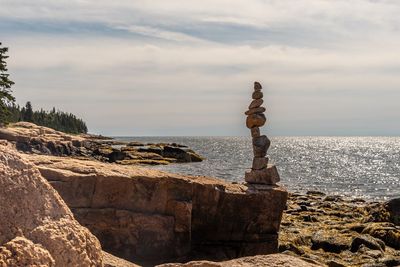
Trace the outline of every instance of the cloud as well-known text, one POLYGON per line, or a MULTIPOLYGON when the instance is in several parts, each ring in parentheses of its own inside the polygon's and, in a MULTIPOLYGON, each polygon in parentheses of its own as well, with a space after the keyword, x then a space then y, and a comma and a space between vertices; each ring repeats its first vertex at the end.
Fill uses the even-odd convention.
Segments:
POLYGON ((261 80, 265 86, 272 131, 277 134, 344 134, 357 132, 349 126, 356 119, 360 133, 368 134, 366 125, 371 125, 371 117, 380 125, 382 134, 395 134, 400 131, 390 122, 381 123, 380 118, 400 119, 400 109, 395 99, 399 98, 400 38, 398 32, 400 4, 395 1, 340 0, 266 1, 256 0, 220 1, 102 1, 48 1, 42 0, 34 1, 0 0, 0 28, 3 43, 10 47, 9 68, 16 83, 14 90, 20 104, 31 99, 36 106, 48 108, 55 106, 78 114, 86 119, 91 130, 108 134, 181 134, 206 135, 221 134, 234 135, 247 133, 243 123, 243 111, 247 106, 252 81, 261 80))

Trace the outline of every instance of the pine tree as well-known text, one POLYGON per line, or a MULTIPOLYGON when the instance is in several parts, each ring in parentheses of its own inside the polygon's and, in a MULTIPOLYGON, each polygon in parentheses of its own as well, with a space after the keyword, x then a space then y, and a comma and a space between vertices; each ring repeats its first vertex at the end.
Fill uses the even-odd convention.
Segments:
POLYGON ((24 115, 23 120, 29 122, 34 122, 33 117, 33 111, 32 106, 30 101, 28 101, 25 106, 25 111, 24 115))
POLYGON ((9 74, 7 73, 8 69, 7 68, 7 64, 5 60, 9 57, 5 55, 8 53, 8 48, 4 47, 2 47, 2 43, 0 41, 0 125, 6 124, 9 120, 10 112, 8 108, 8 106, 14 103, 15 99, 11 94, 11 86, 15 83, 9 79, 9 74))

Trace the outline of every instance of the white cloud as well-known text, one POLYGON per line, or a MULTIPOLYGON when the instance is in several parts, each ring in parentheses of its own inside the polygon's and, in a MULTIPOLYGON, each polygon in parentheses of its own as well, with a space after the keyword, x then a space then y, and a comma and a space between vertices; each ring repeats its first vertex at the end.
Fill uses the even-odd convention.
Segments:
MULTIPOLYGON (((170 133, 178 133, 185 127, 190 134, 212 134, 215 126, 238 131, 232 134, 244 133, 243 112, 247 105, 251 81, 260 80, 266 85, 267 102, 278 134, 281 129, 293 129, 293 134, 305 132, 310 123, 326 125, 326 117, 339 128, 347 124, 355 115, 363 123, 370 123, 368 113, 373 112, 379 116, 400 119, 400 109, 394 99, 399 98, 400 38, 398 32, 400 4, 395 1, 369 1, 365 0, 343 1, 308 0, 300 1, 226 1, 176 1, 77 1, 34 1, 0 0, 0 31, 2 21, 7 20, 19 27, 17 22, 46 23, 61 28, 74 22, 74 32, 41 31, 30 32, 29 28, 19 31, 8 31, 1 41, 10 48, 9 68, 16 82, 15 93, 20 102, 31 100, 38 106, 50 107, 55 106, 77 113, 87 119, 92 130, 116 134, 129 134, 134 123, 136 129, 143 129, 142 134, 161 134, 158 129, 165 128, 170 133), (90 22, 104 26, 107 30, 90 32, 90 22), (202 133, 197 133, 199 124, 205 129, 202 133), (133 34, 139 34, 147 38, 139 38, 133 34), (78 27, 88 27, 80 32, 78 27)), ((393 133, 396 129, 388 125, 382 131, 393 133)))

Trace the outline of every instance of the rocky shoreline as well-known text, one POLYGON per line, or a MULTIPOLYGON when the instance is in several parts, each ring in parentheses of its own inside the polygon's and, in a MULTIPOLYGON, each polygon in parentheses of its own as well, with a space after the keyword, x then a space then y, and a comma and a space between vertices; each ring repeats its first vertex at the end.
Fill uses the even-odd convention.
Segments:
POLYGON ((330 196, 320 192, 311 191, 306 194, 290 193, 287 204, 287 208, 284 213, 281 225, 279 240, 279 251, 286 254, 299 256, 303 259, 315 263, 325 264, 329 266, 358 266, 369 267, 400 266, 400 228, 399 223, 400 199, 396 199, 386 202, 368 202, 362 199, 354 199, 337 196, 330 196))
POLYGON ((161 172, 136 166, 142 160, 177 162, 195 161, 187 148, 177 144, 162 144, 120 143, 104 138, 99 139, 93 136, 71 136, 46 128, 23 123, 0 131, 0 151, 0 168, 2 190, 0 197, 5 204, 0 211, 0 216, 3 220, 0 229, 0 266, 19 266, 23 264, 46 264, 50 266, 62 266, 68 260, 75 262, 71 266, 147 266, 170 262, 183 262, 167 264, 163 266, 351 266, 376 267, 400 265, 400 199, 387 202, 370 202, 360 199, 351 199, 310 191, 305 194, 293 193, 287 194, 286 190, 278 185, 254 185, 243 183, 230 183, 209 177, 195 177, 161 172), (30 218, 37 208, 44 212, 37 215, 33 225, 30 218), (74 258, 82 259, 83 265, 76 262, 74 258), (68 246, 63 252, 57 248, 68 246), (18 181, 18 187, 14 187, 14 180, 18 181))
POLYGON ((164 165, 174 163, 200 162, 205 159, 186 146, 174 143, 155 143, 123 142, 114 140, 111 138, 98 135, 83 134, 81 135, 72 135, 64 133, 45 127, 26 122, 20 122, 9 125, 7 128, 0 128, 0 139, 6 140, 13 143, 17 149, 22 152, 34 154, 72 157, 126 165, 164 165))

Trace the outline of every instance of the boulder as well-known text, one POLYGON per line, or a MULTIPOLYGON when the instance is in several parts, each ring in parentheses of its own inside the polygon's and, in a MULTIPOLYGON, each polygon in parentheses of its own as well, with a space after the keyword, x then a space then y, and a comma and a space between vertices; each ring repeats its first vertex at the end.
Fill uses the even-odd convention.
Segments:
POLYGON ((313 234, 311 240, 312 244, 311 249, 315 250, 320 249, 322 249, 327 252, 336 253, 341 253, 341 252, 350 248, 350 241, 348 238, 344 238, 339 235, 338 235, 333 232, 329 232, 322 230, 313 234))
POLYGON ((393 199, 385 203, 386 210, 389 212, 390 220, 395 224, 400 225, 400 198, 395 198, 397 199, 393 199))
POLYGON ((19 154, 3 141, 0 145, 0 249, 0 260, 10 264, 9 266, 22 266, 26 263, 38 264, 43 263, 53 266, 102 266, 102 257, 100 243, 88 230, 80 225, 74 218, 71 212, 59 195, 41 175, 37 168, 23 160, 19 154))
POLYGON ((362 234, 368 234, 385 242, 386 245, 396 249, 400 249, 400 229, 393 224, 389 223, 370 223, 363 229, 362 234))
POLYGON ((355 252, 359 251, 358 250, 362 245, 370 249, 375 250, 385 250, 385 246, 384 242, 369 235, 361 235, 356 237, 352 240, 350 251, 355 252))

